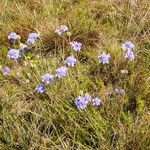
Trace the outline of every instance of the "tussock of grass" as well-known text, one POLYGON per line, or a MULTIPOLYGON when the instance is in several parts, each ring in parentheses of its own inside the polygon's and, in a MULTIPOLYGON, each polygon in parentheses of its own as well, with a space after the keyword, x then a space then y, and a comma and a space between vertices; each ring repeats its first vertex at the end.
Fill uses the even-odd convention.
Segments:
POLYGON ((149 110, 150 104, 149 100, 150 94, 149 90, 150 74, 149 68, 150 66, 150 40, 149 42, 150 32, 149 30, 150 22, 149 0, 132 1, 108 0, 66 0, 62 1, 50 0, 1 0, 0 5, 0 60, 1 68, 8 65, 11 67, 11 73, 7 76, 0 75, 0 149, 5 150, 39 150, 97 150, 101 149, 108 150, 114 149, 123 150, 146 150, 150 149, 150 137, 149 128, 150 114, 149 110), (80 41, 83 45, 81 52, 75 54, 78 59, 76 67, 69 70, 67 77, 58 80, 54 82, 49 86, 44 94, 37 94, 34 89, 37 84, 41 82, 41 75, 47 72, 54 73, 56 68, 62 66, 66 57, 73 53, 68 44, 67 38, 71 41, 75 40, 80 41), (24 58, 24 60, 16 63, 6 58, 8 48, 12 47, 11 43, 8 43, 7 36, 12 30, 22 36, 22 43, 31 31, 39 31, 41 36, 36 46, 31 49, 24 58), (82 93, 88 93, 94 96, 99 96, 102 100, 102 104, 97 107, 88 106, 86 110, 78 110, 74 104, 74 99, 82 93), (130 39, 135 45, 135 54, 136 59, 132 62, 128 62, 123 58, 122 53, 121 43, 130 39), (66 24, 69 28, 71 33, 70 37, 65 34, 63 38, 54 34, 54 30, 61 24, 66 24), (110 53, 111 57, 110 64, 102 66, 98 62, 98 54, 104 51, 110 53), (125 95, 115 95, 112 91, 117 87, 125 89, 125 95), (128 69, 129 73, 124 75, 119 72, 124 69, 128 69))

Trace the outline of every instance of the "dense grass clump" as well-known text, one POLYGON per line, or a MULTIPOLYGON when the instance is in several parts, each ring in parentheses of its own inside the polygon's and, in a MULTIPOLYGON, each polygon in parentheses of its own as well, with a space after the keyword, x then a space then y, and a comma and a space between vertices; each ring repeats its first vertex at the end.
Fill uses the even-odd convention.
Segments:
POLYGON ((0 111, 0 149, 3 150, 114 150, 150 150, 150 56, 150 4, 149 0, 132 1, 120 0, 1 0, 0 5, 0 111))

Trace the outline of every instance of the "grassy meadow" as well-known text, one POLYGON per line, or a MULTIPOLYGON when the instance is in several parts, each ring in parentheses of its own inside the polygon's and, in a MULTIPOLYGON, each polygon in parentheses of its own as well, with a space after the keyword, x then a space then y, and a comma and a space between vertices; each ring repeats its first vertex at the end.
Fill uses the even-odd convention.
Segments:
POLYGON ((0 0, 0 150, 150 150, 150 0, 0 0), (56 79, 51 83, 46 86, 44 93, 38 93, 35 89, 38 84, 42 83, 41 76, 46 73, 55 74, 57 67, 65 66, 64 61, 69 55, 74 55, 77 61, 74 67, 68 67, 67 74, 65 77, 56 79), (36 42, 16 61, 7 57, 8 51, 12 48, 18 48, 19 43, 25 43, 30 32, 41 33, 36 42), (75 100, 78 96, 88 94, 94 97, 98 97, 101 101, 100 105, 96 106, 90 104, 84 109, 78 109, 75 104, 75 100), (127 41, 131 41, 135 45, 134 50, 135 57, 133 61, 129 61, 124 58, 122 44, 127 41), (110 59, 109 64, 103 64, 98 62, 98 56, 103 52, 110 54, 110 59), (77 41, 82 43, 82 49, 78 52, 73 51, 69 44, 70 41, 77 41), (59 36, 54 32, 60 25, 67 25, 68 31, 59 36), (16 41, 12 41, 8 40, 8 36, 11 32, 15 32, 22 37, 16 41), (119 88, 124 90, 124 94, 116 94, 113 90, 119 88), (9 66, 10 70, 7 75, 3 73, 3 67, 9 66))

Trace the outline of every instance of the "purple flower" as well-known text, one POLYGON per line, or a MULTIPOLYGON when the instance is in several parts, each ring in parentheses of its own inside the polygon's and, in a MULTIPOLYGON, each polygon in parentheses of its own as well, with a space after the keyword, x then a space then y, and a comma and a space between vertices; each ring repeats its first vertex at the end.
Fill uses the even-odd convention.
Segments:
POLYGON ((98 56, 99 62, 100 63, 105 64, 109 64, 110 55, 105 53, 104 51, 103 53, 98 56))
POLYGON ((28 38, 37 39, 38 38, 40 34, 38 33, 33 32, 29 34, 28 37, 28 38))
POLYGON ((59 35, 60 35, 65 32, 68 31, 68 27, 65 25, 61 25, 60 27, 55 30, 55 33, 59 35))
POLYGON ((56 70, 56 77, 61 78, 66 76, 67 72, 67 68, 63 66, 64 67, 61 67, 57 69, 56 70))
POLYGON ((99 106, 101 104, 101 100, 97 97, 92 99, 92 104, 96 106, 99 106))
POLYGON ((21 35, 18 35, 14 32, 12 32, 8 35, 8 39, 11 40, 15 40, 21 37, 19 36, 21 35))
POLYGON ((130 61, 133 61, 135 57, 134 54, 134 52, 132 50, 128 49, 124 51, 124 57, 130 61))
POLYGON ((86 94, 82 96, 78 96, 75 100, 75 102, 74 102, 78 109, 85 109, 89 103, 90 101, 91 103, 91 96, 88 94, 86 94))
POLYGON ((135 47, 134 44, 129 41, 128 41, 124 43, 123 42, 122 46, 124 50, 131 50, 135 47))
POLYGON ((6 67, 4 67, 2 71, 3 75, 7 75, 10 71, 10 69, 7 65, 6 67))
POLYGON ((85 103, 89 104, 87 103, 91 102, 91 96, 89 94, 86 94, 83 96, 85 103))
POLYGON ((129 60, 132 61, 134 60, 135 56, 134 57, 134 52, 131 50, 135 47, 133 43, 129 42, 124 42, 126 43, 122 44, 122 46, 124 50, 124 57, 129 60))
POLYGON ((82 43, 75 41, 71 42, 70 41, 71 48, 75 51, 80 51, 81 49, 82 43))
POLYGON ((25 51, 29 50, 29 47, 26 45, 22 43, 20 43, 19 48, 21 52, 25 52, 25 51))
POLYGON ((20 51, 17 49, 10 49, 7 54, 8 59, 9 58, 13 58, 11 59, 17 60, 20 56, 21 58, 20 51))
POLYGON ((31 38, 28 38, 27 41, 29 43, 34 44, 36 40, 31 38))
POLYGON ((34 33, 31 33, 28 35, 27 42, 30 43, 34 44, 37 39, 40 35, 41 34, 37 33, 33 32, 34 33))
POLYGON ((38 84, 35 89, 37 93, 43 93, 45 91, 45 87, 44 84, 38 84))
POLYGON ((50 74, 47 73, 43 75, 42 78, 42 82, 46 82, 48 84, 52 82, 53 80, 54 82, 54 76, 50 74))
POLYGON ((75 57, 74 56, 70 56, 66 58, 65 63, 66 64, 69 66, 75 67, 74 66, 77 61, 75 57))
POLYGON ((84 100, 86 99, 82 96, 78 96, 75 100, 75 102, 74 102, 78 109, 85 109, 87 106, 87 101, 84 100))

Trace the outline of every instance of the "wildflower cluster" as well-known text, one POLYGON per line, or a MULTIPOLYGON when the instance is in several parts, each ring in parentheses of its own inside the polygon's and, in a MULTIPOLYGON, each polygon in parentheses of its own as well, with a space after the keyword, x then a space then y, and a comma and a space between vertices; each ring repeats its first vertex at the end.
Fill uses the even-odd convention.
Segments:
POLYGON ((84 94, 86 95, 78 96, 77 99, 76 97, 74 102, 78 109, 85 109, 90 103, 95 106, 99 106, 101 104, 101 100, 97 97, 93 98, 88 94, 84 94))
MULTIPOLYGON (((9 50, 7 54, 7 57, 15 60, 16 62, 21 56, 21 52, 25 52, 25 51, 29 50, 29 45, 26 45, 32 43, 33 45, 39 36, 39 34, 37 33, 33 33, 35 32, 29 34, 26 42, 28 43, 26 44, 24 44, 19 42, 18 49, 15 48, 15 47, 9 50)), ((21 36, 16 34, 15 32, 11 32, 8 36, 8 40, 12 40, 14 41, 18 39, 21 39, 21 36)))
MULTIPOLYGON (((123 52, 124 57, 130 61, 134 60, 135 57, 134 54, 133 50, 135 46, 134 45, 134 44, 130 42, 126 42, 122 44, 122 48, 124 49, 124 54, 123 52)), ((110 54, 105 53, 107 52, 103 52, 98 56, 98 60, 100 64, 109 64, 110 58, 110 54)))
POLYGON ((134 44, 130 42, 126 42, 122 44, 122 47, 124 51, 123 56, 124 54, 124 57, 130 61, 133 61, 135 57, 134 54, 133 50, 135 46, 134 45, 134 44))
POLYGON ((44 92, 46 88, 45 83, 47 85, 53 82, 54 80, 54 79, 58 78, 62 78, 66 76, 67 74, 67 67, 63 66, 64 67, 60 67, 56 69, 56 74, 54 75, 47 73, 43 75, 42 75, 41 79, 43 83, 38 84, 35 89, 37 92, 38 93, 43 93, 44 92))
MULTIPOLYGON (((65 59, 64 64, 67 66, 62 66, 54 70, 56 71, 55 75, 50 74, 48 73, 44 74, 41 78, 43 83, 38 84, 35 89, 37 92, 38 93, 42 93, 44 92, 46 88, 45 84, 49 84, 53 82, 56 78, 62 78, 66 76, 68 71, 68 67, 74 67, 77 61, 77 60, 74 55, 70 55, 72 56, 69 56, 65 59)), ((56 32, 59 36, 60 35, 65 32, 68 31, 68 27, 64 25, 61 25, 60 27, 55 30, 55 34, 56 32)), ((76 44, 73 46, 74 45, 70 46, 74 49, 72 50, 79 51, 80 51, 81 47, 82 44, 78 42, 74 41, 72 43, 76 44)), ((33 36, 33 33, 32 36, 31 35, 28 37, 34 37, 33 36)), ((34 35, 36 38, 39 37, 34 35)))
MULTIPOLYGON (((20 42, 21 36, 19 35, 15 32, 11 32, 7 37, 9 41, 14 41, 13 45, 11 45, 12 48, 8 50, 7 55, 8 58, 13 60, 17 62, 19 59, 20 58, 22 57, 22 53, 24 53, 31 48, 30 45, 31 42, 33 45, 38 38, 39 36, 39 34, 34 32, 29 34, 27 39, 26 44, 24 44, 20 42), (17 41, 18 45, 17 46, 15 42, 17 39, 18 43, 17 41)), ((9 66, 7 66, 3 68, 2 73, 3 75, 7 75, 10 71, 10 70, 9 66)))
MULTIPOLYGON (((35 87, 35 91, 38 93, 44 93, 46 89, 46 85, 50 84, 56 80, 64 77, 67 76, 68 68, 73 67, 74 67, 77 61, 77 60, 74 55, 71 55, 65 58, 64 65, 59 67, 55 69, 55 73, 54 74, 46 73, 41 76, 41 83, 40 83, 35 87)), ((8 54, 7 52, 7 57, 16 61, 20 58, 22 57, 22 53, 24 53, 30 49, 32 45, 34 45, 39 37, 40 35, 40 33, 33 32, 29 34, 25 44, 20 42, 19 43, 18 47, 14 46, 13 48, 9 49, 8 54)), ((76 97, 74 102, 78 109, 84 109, 90 104, 95 105, 93 106, 98 106, 101 104, 101 100, 97 97, 93 98, 89 95, 87 94, 84 95, 76 97)), ((124 57, 129 60, 131 61, 134 60, 134 55, 133 51, 134 47, 135 47, 133 43, 129 42, 124 42, 126 43, 122 44, 122 48, 124 49, 124 57)), ((105 52, 102 52, 98 57, 98 62, 101 64, 109 64, 110 62, 110 54, 105 52)), ((77 52, 81 51, 82 45, 83 44, 77 41, 71 41, 69 40, 68 44, 73 51, 77 52)), ((59 35, 60 35, 68 31, 69 30, 67 26, 65 25, 61 25, 60 27, 55 30, 55 33, 59 35)), ((8 40, 12 40, 14 41, 22 38, 21 37, 21 36, 14 32, 13 32, 8 35, 8 40)), ((5 66, 2 71, 3 75, 7 75, 10 71, 10 70, 9 66, 5 66)), ((122 95, 125 93, 124 89, 115 89, 114 92, 116 94, 122 95)), ((128 72, 128 70, 121 70, 122 75, 123 74, 127 74, 128 72)))
POLYGON ((35 89, 36 92, 39 93, 43 93, 46 89, 46 85, 50 84, 51 83, 57 78, 62 78, 66 76, 67 74, 67 67, 63 66, 64 67, 60 67, 56 69, 56 74, 54 75, 47 73, 45 73, 45 74, 41 76, 41 80, 43 83, 38 84, 35 89))

